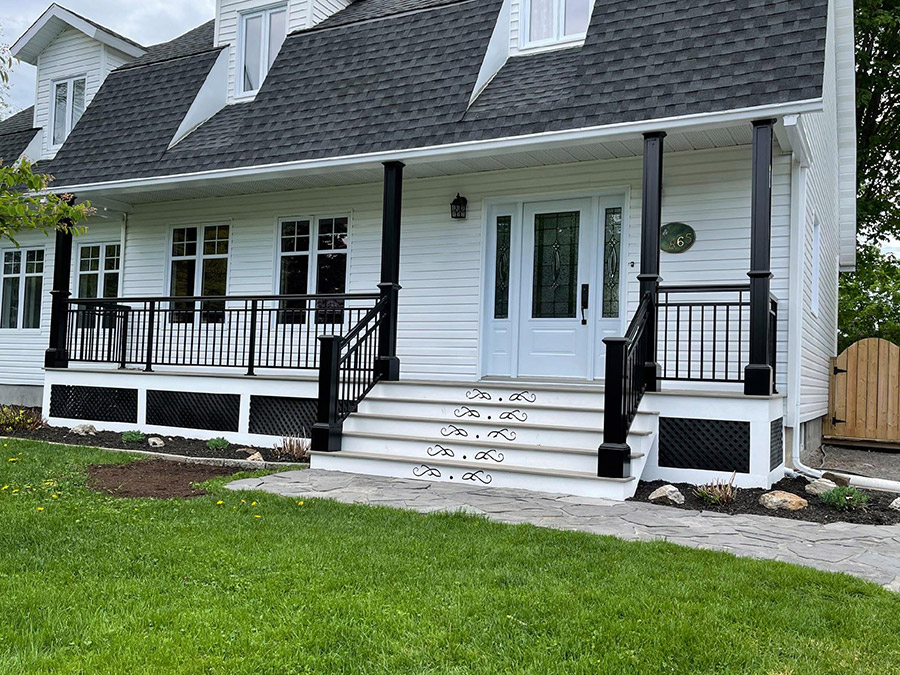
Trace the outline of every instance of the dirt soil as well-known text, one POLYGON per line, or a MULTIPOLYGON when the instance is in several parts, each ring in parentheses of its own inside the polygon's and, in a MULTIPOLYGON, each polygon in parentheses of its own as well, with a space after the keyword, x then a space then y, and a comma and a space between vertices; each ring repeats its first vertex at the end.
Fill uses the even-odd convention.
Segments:
MULTIPOLYGON (((808 501, 809 506, 799 511, 770 511, 759 504, 759 497, 768 490, 758 489, 740 489, 736 501, 724 506, 711 505, 694 495, 695 486, 688 484, 674 484, 685 497, 685 504, 674 508, 706 511, 730 514, 750 514, 771 516, 822 523, 839 522, 847 522, 859 524, 890 525, 900 523, 900 512, 890 509, 889 504, 899 495, 891 493, 866 490, 862 491, 869 497, 869 501, 864 508, 853 511, 840 511, 821 502, 818 497, 805 492, 804 488, 808 481, 797 478, 785 478, 773 486, 772 490, 781 490, 801 496, 808 501)), ((632 500, 649 502, 648 498, 651 493, 667 483, 663 481, 646 482, 642 480, 632 500)))
POLYGON ((248 456, 258 451, 266 462, 298 462, 298 459, 286 456, 274 448, 264 448, 238 445, 234 444, 225 449, 210 450, 205 441, 174 436, 158 436, 154 434, 147 434, 147 438, 156 436, 163 439, 165 446, 161 448, 151 448, 146 440, 139 443, 127 443, 123 441, 119 432, 99 431, 93 436, 83 436, 72 433, 70 429, 62 427, 46 427, 33 431, 18 431, 4 432, 2 435, 33 440, 95 447, 158 452, 188 457, 247 460, 248 456), (249 452, 243 452, 246 448, 249 452))
POLYGON ((92 489, 119 497, 134 498, 184 499, 202 496, 205 492, 193 486, 216 477, 233 475, 237 471, 232 468, 210 466, 162 460, 135 461, 129 464, 96 465, 88 467, 88 486, 92 489))

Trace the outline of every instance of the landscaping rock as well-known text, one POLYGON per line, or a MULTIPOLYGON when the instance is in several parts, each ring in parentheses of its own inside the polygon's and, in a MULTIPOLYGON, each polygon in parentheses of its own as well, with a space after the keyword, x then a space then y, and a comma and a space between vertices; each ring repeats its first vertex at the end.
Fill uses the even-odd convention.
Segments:
POLYGON ((889 508, 898 511, 900 511, 900 497, 899 497, 890 503, 889 508))
POLYGON ((830 472, 825 472, 822 477, 833 482, 838 486, 846 487, 850 485, 850 481, 848 477, 838 475, 830 472))
POLYGON ((811 482, 805 487, 805 491, 810 494, 817 496, 825 493, 837 488, 837 484, 832 481, 825 478, 821 478, 811 482))
POLYGON ((652 503, 657 503, 683 505, 685 501, 684 495, 673 485, 664 485, 650 494, 648 498, 652 503))
POLYGON ((239 448, 235 451, 238 453, 241 453, 248 456, 255 454, 258 454, 256 450, 249 448, 239 448))
POLYGON ((148 445, 152 448, 162 448, 166 445, 162 438, 156 437, 150 437, 148 440, 148 445))
POLYGON ((95 436, 97 433, 97 429, 93 425, 87 424, 82 424, 76 426, 71 429, 72 433, 82 436, 95 436))
POLYGON ((262 462, 265 460, 259 452, 255 452, 255 453, 247 458, 248 461, 255 462, 262 462))
POLYGON ((766 493, 760 496, 759 503, 768 510, 786 510, 795 511, 803 509, 808 506, 807 500, 788 492, 778 490, 766 493))

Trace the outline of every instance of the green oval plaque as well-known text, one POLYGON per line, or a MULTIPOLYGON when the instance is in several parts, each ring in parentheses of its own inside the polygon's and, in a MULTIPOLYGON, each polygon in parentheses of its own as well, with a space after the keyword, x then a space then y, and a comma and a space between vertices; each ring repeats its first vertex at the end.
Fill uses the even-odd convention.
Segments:
POLYGON ((686 252, 692 247, 696 240, 696 234, 694 229, 685 223, 677 222, 665 224, 660 232, 660 246, 661 250, 669 253, 678 254, 686 252))

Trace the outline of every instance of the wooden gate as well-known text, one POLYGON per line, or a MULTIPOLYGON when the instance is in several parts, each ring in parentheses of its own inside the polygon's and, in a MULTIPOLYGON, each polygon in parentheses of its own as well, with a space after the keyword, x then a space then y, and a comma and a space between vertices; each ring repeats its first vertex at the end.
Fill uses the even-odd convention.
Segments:
POLYGON ((825 436, 833 440, 859 443, 900 445, 900 364, 900 347, 886 340, 878 338, 868 338, 855 343, 834 359, 830 385, 831 416, 825 422, 825 436))

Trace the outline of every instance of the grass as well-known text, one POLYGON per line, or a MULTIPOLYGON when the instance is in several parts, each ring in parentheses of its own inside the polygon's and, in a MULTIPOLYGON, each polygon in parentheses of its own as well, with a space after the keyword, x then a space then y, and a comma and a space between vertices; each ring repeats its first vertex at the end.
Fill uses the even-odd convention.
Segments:
POLYGON ((481 518, 456 514, 423 515, 395 510, 225 492, 223 479, 210 483, 211 496, 187 501, 124 500, 93 493, 83 487, 85 465, 133 461, 124 455, 11 440, 0 445, 0 542, 0 673, 118 673, 262 674, 333 673, 897 673, 900 648, 900 596, 856 579, 773 562, 754 561, 662 543, 628 543, 605 537, 491 523, 481 518))

